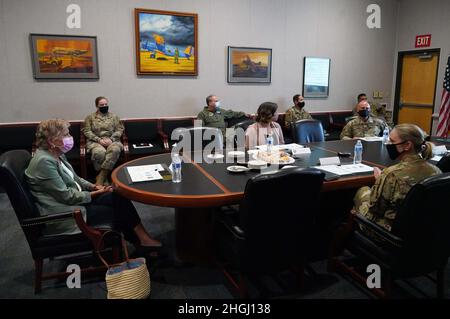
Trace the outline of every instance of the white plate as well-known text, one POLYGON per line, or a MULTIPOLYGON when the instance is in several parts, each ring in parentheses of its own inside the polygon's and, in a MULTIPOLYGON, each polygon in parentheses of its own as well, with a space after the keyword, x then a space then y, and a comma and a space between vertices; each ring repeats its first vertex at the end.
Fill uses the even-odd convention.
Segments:
POLYGON ((207 157, 209 159, 220 159, 224 158, 224 155, 222 154, 208 154, 207 157))
POLYGON ((291 157, 290 158, 289 156, 287 161, 280 161, 279 164, 284 165, 291 164, 295 162, 295 159, 291 157))
POLYGON ((297 168, 297 166, 290 165, 286 165, 282 167, 282 169, 297 168))
POLYGON ((241 151, 231 151, 227 153, 227 156, 230 157, 241 157, 245 156, 245 152, 241 151))
POLYGON ((229 166, 228 165, 227 170, 234 173, 238 173, 245 172, 249 170, 249 168, 242 166, 234 165, 236 166, 229 166))

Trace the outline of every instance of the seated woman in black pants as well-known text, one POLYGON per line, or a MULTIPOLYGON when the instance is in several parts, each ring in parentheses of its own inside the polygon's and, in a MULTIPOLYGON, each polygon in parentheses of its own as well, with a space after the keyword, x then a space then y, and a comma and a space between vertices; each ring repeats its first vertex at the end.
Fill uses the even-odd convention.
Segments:
MULTIPOLYGON (((80 209, 87 224, 94 224, 99 221, 112 220, 117 229, 123 232, 126 239, 137 246, 150 249, 160 247, 161 243, 150 236, 143 226, 134 206, 131 201, 116 194, 111 186, 97 186, 79 177, 68 162, 64 154, 73 147, 73 139, 69 132, 70 125, 67 121, 59 119, 51 119, 40 123, 37 130, 37 144, 38 148, 25 173, 26 180, 41 212, 47 214, 65 212, 80 209)), ((69 234, 80 231, 72 219, 67 222, 47 225, 47 229, 69 234)))

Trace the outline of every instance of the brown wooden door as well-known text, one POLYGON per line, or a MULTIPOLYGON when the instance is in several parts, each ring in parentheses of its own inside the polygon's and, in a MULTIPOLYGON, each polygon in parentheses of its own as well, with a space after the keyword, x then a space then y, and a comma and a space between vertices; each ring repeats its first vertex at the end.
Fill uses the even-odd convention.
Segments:
POLYGON ((409 123, 416 124, 431 135, 431 127, 437 76, 439 56, 439 52, 431 52, 433 53, 419 54, 415 53, 403 55, 400 62, 402 65, 401 70, 400 97, 398 103, 398 123, 409 123))

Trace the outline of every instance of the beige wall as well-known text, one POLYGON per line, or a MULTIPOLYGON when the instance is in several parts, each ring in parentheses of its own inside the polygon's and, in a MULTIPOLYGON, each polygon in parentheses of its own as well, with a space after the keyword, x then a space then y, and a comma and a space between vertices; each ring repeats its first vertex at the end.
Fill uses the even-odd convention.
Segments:
POLYGON ((307 100, 307 110, 316 111, 349 109, 355 103, 355 95, 362 91, 369 93, 376 90, 385 92, 385 101, 390 100, 394 67, 398 5, 397 0, 376 0, 382 10, 382 28, 369 30, 366 26, 366 8, 373 0, 185 0, 155 1, 111 0, 0 0, 0 122, 33 121, 53 117, 61 117, 73 120, 82 118, 94 109, 93 100, 98 94, 109 97, 112 110, 122 117, 145 117, 195 115, 204 104, 204 97, 212 92, 220 96, 225 106, 253 113, 261 102, 269 100, 279 103, 282 112, 291 104, 292 95, 302 91, 303 56, 331 57, 330 97, 326 99, 307 100), (199 13, 199 77, 182 78, 170 77, 137 77, 135 69, 134 26, 133 8, 144 8, 199 13), (37 81, 33 79, 28 38, 29 33, 68 34, 97 36, 99 57, 100 81, 37 81), (268 85, 229 85, 226 78, 227 45, 273 48, 272 84, 268 85), (82 11, 82 27, 79 31, 66 28, 66 6, 71 3, 80 4, 82 11))

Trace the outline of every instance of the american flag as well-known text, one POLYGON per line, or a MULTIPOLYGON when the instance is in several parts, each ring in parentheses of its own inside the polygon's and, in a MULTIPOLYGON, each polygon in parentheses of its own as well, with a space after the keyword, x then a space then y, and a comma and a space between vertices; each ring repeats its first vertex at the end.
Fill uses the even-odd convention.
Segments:
POLYGON ((450 60, 450 55, 448 59, 444 79, 443 90, 442 94, 440 110, 439 115, 439 121, 437 131, 437 136, 442 137, 448 137, 448 132, 450 128, 450 78, 449 74, 450 60))

